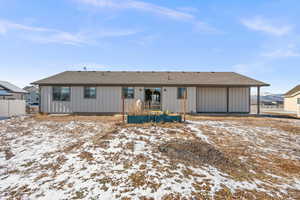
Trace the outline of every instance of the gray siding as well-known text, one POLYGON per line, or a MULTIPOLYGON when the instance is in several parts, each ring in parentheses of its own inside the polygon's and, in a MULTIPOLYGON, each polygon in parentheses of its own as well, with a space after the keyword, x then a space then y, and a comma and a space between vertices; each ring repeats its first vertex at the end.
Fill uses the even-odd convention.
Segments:
POLYGON ((197 112, 227 112, 227 90, 226 88, 206 87, 200 87, 198 88, 197 89, 197 112))
POLYGON ((250 112, 250 106, 249 108, 250 102, 250 88, 229 88, 229 112, 250 112))
MULTIPOLYGON (((162 90, 162 109, 163 111, 167 111, 175 113, 182 113, 184 110, 184 100, 180 99, 177 99, 177 87, 163 87, 162 90)), ((196 111, 196 87, 188 87, 187 90, 187 106, 186 104, 187 110, 185 110, 189 113, 195 113, 196 111)))
MULTIPOLYGON (((97 99, 85 99, 83 94, 84 90, 84 86, 75 86, 71 87, 71 100, 68 102, 52 101, 52 86, 41 86, 41 112, 50 113, 118 113, 122 112, 122 87, 112 86, 102 86, 97 87, 97 99)), ((188 94, 187 101, 187 107, 186 111, 189 113, 202 112, 227 112, 227 88, 205 87, 188 87, 187 94, 188 94)), ((228 105, 228 112, 249 112, 249 88, 229 88, 228 105)), ((177 113, 183 112, 184 106, 184 100, 180 99, 177 99, 177 87, 162 87, 162 94, 161 98, 162 104, 162 110, 177 113)), ((129 111, 131 105, 138 99, 144 100, 144 87, 135 87, 135 99, 125 99, 125 112, 129 111)))
POLYGON ((52 101, 52 86, 41 86, 41 111, 47 113, 74 113, 79 112, 102 113, 114 113, 122 111, 121 91, 121 87, 97 87, 97 99, 85 99, 83 93, 84 87, 81 86, 71 87, 71 100, 68 102, 52 101))
POLYGON ((235 112, 237 113, 250 112, 249 108, 250 102, 250 88, 238 87, 240 88, 229 88, 228 91, 228 99, 227 98, 227 88, 207 87, 201 87, 197 88, 197 112, 228 112, 235 112))

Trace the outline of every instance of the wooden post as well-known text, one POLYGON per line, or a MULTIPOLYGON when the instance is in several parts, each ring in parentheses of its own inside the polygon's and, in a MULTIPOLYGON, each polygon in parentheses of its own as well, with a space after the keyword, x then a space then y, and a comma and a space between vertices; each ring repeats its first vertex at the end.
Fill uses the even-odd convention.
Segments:
POLYGON ((124 124, 125 122, 125 101, 124 94, 122 94, 122 120, 124 124))
POLYGON ((185 89, 184 98, 184 123, 186 120, 186 106, 187 92, 187 88, 185 89))
POLYGON ((257 89, 257 115, 260 115, 260 86, 258 86, 257 89))

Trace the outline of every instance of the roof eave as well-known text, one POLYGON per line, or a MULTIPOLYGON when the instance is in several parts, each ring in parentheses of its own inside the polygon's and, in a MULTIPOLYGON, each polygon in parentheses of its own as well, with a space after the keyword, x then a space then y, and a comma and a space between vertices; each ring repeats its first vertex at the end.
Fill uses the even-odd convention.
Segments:
POLYGON ((204 86, 208 87, 210 86, 214 87, 217 86, 236 87, 266 87, 271 85, 269 84, 190 84, 170 83, 165 84, 159 83, 117 83, 113 84, 111 83, 107 84, 103 83, 44 83, 34 82, 30 84, 41 86, 61 85, 88 85, 107 86, 141 86, 146 85, 144 86, 152 85, 171 86, 181 86, 179 85, 188 86, 200 86, 204 87, 204 86))

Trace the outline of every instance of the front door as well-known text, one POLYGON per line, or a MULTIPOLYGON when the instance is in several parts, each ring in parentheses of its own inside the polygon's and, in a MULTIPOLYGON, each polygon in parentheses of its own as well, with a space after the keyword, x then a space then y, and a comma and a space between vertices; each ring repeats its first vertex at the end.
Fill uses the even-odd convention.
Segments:
POLYGON ((161 88, 146 88, 144 89, 145 99, 145 109, 154 110, 161 110, 161 88))

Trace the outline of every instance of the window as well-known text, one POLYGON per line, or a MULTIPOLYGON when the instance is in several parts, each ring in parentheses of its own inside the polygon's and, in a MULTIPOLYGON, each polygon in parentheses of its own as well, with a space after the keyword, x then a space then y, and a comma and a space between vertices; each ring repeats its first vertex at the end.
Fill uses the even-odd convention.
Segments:
POLYGON ((70 87, 66 87, 57 86, 53 87, 53 101, 70 101, 70 87))
POLYGON ((134 88, 132 87, 124 87, 123 90, 123 97, 127 99, 133 99, 134 97, 134 88))
POLYGON ((91 99, 96 99, 96 92, 97 88, 95 87, 84 87, 84 98, 91 99))
POLYGON ((300 98, 297 99, 298 105, 300 105, 300 98))
MULTIPOLYGON (((186 88, 178 88, 177 93, 177 98, 180 99, 184 99, 185 97, 186 94, 187 96, 187 90, 186 88)), ((186 95, 186 99, 187 97, 186 95)))

